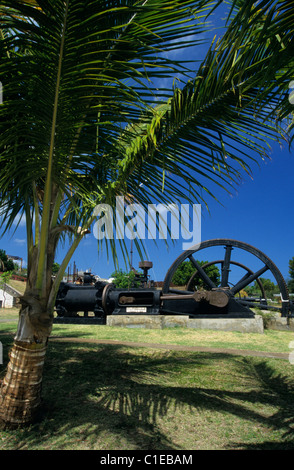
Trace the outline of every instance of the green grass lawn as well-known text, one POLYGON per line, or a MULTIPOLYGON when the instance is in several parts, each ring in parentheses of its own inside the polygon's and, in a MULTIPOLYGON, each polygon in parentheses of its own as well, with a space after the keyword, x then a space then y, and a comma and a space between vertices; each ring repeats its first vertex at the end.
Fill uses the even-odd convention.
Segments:
POLYGON ((294 333, 285 331, 265 330, 264 334, 253 333, 226 332, 210 330, 203 330, 176 328, 167 328, 162 330, 148 329, 138 329, 115 327, 103 326, 71 325, 70 329, 65 325, 54 325, 52 335, 58 337, 72 337, 98 340, 100 339, 133 342, 171 344, 191 346, 195 346, 244 349, 272 352, 289 352, 289 344, 294 338, 294 333))
MULTIPOLYGON (((178 344, 247 349, 264 351, 289 352, 289 342, 293 340, 294 333, 266 330, 263 335, 199 330, 170 329, 166 330, 146 330, 80 325, 54 325, 45 363, 43 386, 43 403, 40 420, 27 428, 1 432, 0 449, 15 449, 132 450, 280 449, 294 449, 294 366, 287 360, 205 352, 165 350, 147 347, 147 343, 178 344), (114 339, 118 344, 87 343, 87 339, 114 339), (119 344, 120 340, 146 343, 146 348, 119 344), (54 341, 54 337, 74 337, 86 342, 54 341)), ((4 363, 0 370, 3 376, 8 358, 8 352, 13 335, 0 335, 4 353, 4 363)), ((0 324, 0 332, 15 333, 16 321, 0 324)))
MULTIPOLYGON (((126 328, 94 325, 71 325, 53 324, 52 338, 57 337, 86 339, 93 340, 108 340, 132 342, 171 344, 203 347, 224 348, 231 348, 245 350, 250 350, 283 353, 289 353, 289 343, 294 340, 294 333, 290 331, 264 330, 264 334, 254 333, 224 332, 222 331, 175 328, 169 328, 161 330, 149 329, 126 328)), ((0 332, 3 331, 14 333, 16 330, 16 320, 9 323, 0 323, 0 332)))

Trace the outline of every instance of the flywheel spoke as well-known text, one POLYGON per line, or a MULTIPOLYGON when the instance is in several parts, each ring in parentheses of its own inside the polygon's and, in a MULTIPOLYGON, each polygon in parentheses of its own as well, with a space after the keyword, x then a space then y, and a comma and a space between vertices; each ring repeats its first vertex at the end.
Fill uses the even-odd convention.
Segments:
POLYGON ((225 248, 226 252, 225 251, 225 256, 224 261, 222 265, 222 270, 221 287, 227 287, 228 285, 228 281, 230 269, 231 252, 233 248, 232 247, 231 245, 227 245, 225 248))
POLYGON ((268 266, 265 265, 264 267, 249 276, 244 276, 235 286, 230 289, 230 292, 234 295, 247 286, 252 282, 256 280, 269 269, 268 266))
POLYGON ((215 288, 216 288, 216 285, 214 283, 205 272, 203 269, 195 259, 192 255, 188 256, 188 257, 198 272, 199 275, 205 284, 212 289, 215 288))

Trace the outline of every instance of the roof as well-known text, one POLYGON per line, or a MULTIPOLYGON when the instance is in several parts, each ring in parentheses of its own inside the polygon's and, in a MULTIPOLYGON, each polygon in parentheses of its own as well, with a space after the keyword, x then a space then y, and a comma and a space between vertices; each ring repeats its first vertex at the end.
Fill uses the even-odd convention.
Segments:
POLYGON ((5 292, 6 292, 14 297, 20 297, 24 294, 20 292, 20 291, 8 284, 4 283, 3 284, 0 288, 1 290, 5 290, 5 292))

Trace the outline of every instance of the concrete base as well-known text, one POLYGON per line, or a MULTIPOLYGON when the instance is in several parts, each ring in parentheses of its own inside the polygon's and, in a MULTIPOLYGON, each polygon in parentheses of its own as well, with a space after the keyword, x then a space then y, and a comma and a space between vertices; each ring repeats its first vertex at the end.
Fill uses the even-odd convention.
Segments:
POLYGON ((264 327, 262 318, 259 316, 252 318, 225 318, 217 319, 213 318, 197 319, 190 319, 188 328, 207 329, 222 331, 236 331, 244 333, 264 333, 264 327))
POLYGON ((264 333, 263 321, 261 316, 257 316, 253 318, 197 318, 191 319, 187 316, 159 315, 111 315, 107 317, 107 326, 135 328, 160 329, 174 327, 217 330, 224 331, 236 331, 244 333, 264 333))
POLYGON ((107 317, 107 326, 112 326, 124 327, 133 328, 161 329, 171 327, 176 327, 187 328, 189 317, 187 316, 180 316, 148 315, 111 315, 107 317))
POLYGON ((271 319, 268 323, 267 327, 268 329, 284 331, 294 331, 294 318, 290 318, 288 319, 284 317, 278 317, 271 319))

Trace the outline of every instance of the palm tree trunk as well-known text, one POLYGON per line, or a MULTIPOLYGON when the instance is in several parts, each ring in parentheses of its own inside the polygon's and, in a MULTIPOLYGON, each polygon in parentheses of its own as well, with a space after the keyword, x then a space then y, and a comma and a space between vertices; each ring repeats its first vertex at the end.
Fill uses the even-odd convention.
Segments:
POLYGON ((31 299, 26 297, 26 306, 21 307, 17 333, 11 350, 9 354, 10 359, 4 379, 2 381, 0 391, 0 418, 6 427, 31 423, 34 419, 38 411, 41 400, 41 393, 43 369, 48 340, 52 326, 52 319, 50 315, 36 311, 36 299, 31 299), (30 300, 31 306, 27 304, 30 300))
POLYGON ((31 344, 15 342, 10 352, 10 360, 6 375, 1 385, 0 400, 0 417, 3 422, 8 425, 22 425, 32 422, 39 408, 41 400, 41 391, 42 375, 46 346, 42 344, 31 344))

